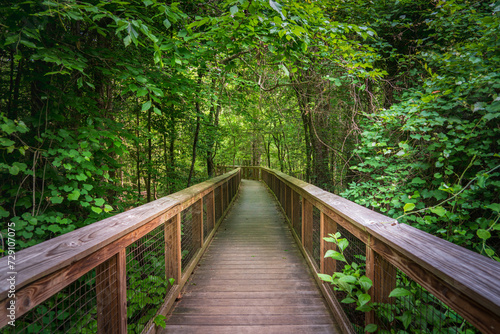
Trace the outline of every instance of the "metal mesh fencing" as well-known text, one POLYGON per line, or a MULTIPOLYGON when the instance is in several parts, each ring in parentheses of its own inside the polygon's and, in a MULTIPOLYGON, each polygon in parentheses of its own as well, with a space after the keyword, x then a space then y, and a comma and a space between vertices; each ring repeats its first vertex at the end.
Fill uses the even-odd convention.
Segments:
MULTIPOLYGON (((371 322, 377 325, 380 332, 387 331, 393 331, 397 333, 431 333, 468 334, 481 333, 472 325, 426 290, 402 272, 396 269, 382 271, 381 277, 375 277, 375 281, 389 282, 393 282, 394 286, 387 290, 398 289, 397 297, 388 298, 390 291, 384 292, 382 296, 374 296, 375 301, 374 308, 374 317, 371 322)), ((375 259, 376 266, 384 267, 383 259, 377 258, 375 259)), ((357 332, 363 333, 362 327, 357 332)))
POLYGON ((203 198, 203 208, 202 206, 203 214, 203 233, 204 241, 206 241, 213 228, 210 223, 208 215, 208 209, 209 201, 211 205, 211 203, 208 199, 209 195, 205 195, 203 198))
POLYGON ((200 246, 195 244, 196 239, 194 236, 195 231, 194 230, 193 210, 193 206, 191 206, 181 212, 181 248, 182 266, 182 270, 184 270, 197 251, 200 246))
POLYGON ((170 288, 168 277, 165 277, 165 244, 164 225, 161 225, 141 238, 137 241, 126 248, 127 256, 127 306, 128 328, 128 333, 141 333, 148 321, 154 318, 162 304, 170 288))
POLYGON ((312 254, 311 254, 315 263, 316 267, 319 271, 321 260, 321 253, 320 255, 321 247, 321 230, 320 219, 321 213, 319 209, 317 207, 313 206, 313 228, 312 235, 313 239, 312 250, 312 254))
POLYGON ((222 203, 221 192, 221 188, 219 185, 214 191, 215 209, 215 221, 217 222, 220 218, 222 214, 222 203))
POLYGON ((290 187, 286 186, 286 198, 287 198, 285 207, 286 215, 291 222, 292 212, 292 190, 290 187))
POLYGON ((26 313, 22 316, 15 320, 15 326, 8 325, 1 329, 1 333, 91 333, 97 333, 97 313, 96 280, 96 271, 93 269, 55 295, 26 313))
MULTIPOLYGON (((343 272, 344 268, 351 268, 352 263, 356 263, 359 267, 364 268, 366 267, 366 248, 364 243, 340 225, 337 225, 337 232, 340 232, 342 238, 348 239, 349 245, 344 251, 344 255, 347 263, 340 261, 336 261, 336 272, 343 272)), ((349 320, 355 329, 361 328, 360 334, 364 333, 365 313, 360 311, 356 311, 356 303, 341 303, 343 309, 349 320)), ((348 295, 342 291, 335 291, 336 298, 340 301, 344 300, 348 295)))
POLYGON ((298 209, 297 211, 298 211, 297 215, 295 219, 295 223, 293 227, 294 227, 295 232, 301 241, 302 241, 302 197, 299 195, 297 195, 298 199, 298 201, 294 202, 294 205, 297 205, 298 209))

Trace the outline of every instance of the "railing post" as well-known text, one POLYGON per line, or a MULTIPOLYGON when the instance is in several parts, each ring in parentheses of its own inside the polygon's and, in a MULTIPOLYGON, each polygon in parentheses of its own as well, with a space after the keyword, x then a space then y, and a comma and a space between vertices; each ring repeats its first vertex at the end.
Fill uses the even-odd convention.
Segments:
POLYGON ((192 204, 192 217, 193 221, 192 234, 193 232, 192 241, 193 245, 196 249, 203 246, 203 239, 204 241, 203 232, 203 223, 204 225, 203 218, 203 198, 202 198, 192 204))
POLYGON ((165 261, 166 279, 174 278, 176 285, 181 279, 182 260, 181 255, 181 216, 179 212, 178 214, 165 223, 164 238, 165 236, 165 261))
POLYGON ((309 201, 302 197, 302 244, 307 251, 312 255, 313 247, 313 205, 309 201))
POLYGON ((320 244, 321 273, 332 275, 336 270, 336 260, 330 258, 324 258, 324 256, 328 250, 336 250, 336 246, 335 243, 325 241, 323 238, 328 236, 330 234, 335 234, 337 231, 337 226, 336 222, 322 212, 321 211, 320 222, 321 226, 321 230, 320 235, 321 235, 320 244))
POLYGON ((100 265, 96 267, 96 288, 97 310, 97 321, 98 333, 118 333, 123 334, 127 333, 127 312, 126 305, 127 301, 126 294, 126 250, 122 249, 121 251, 100 265))
POLYGON ((291 224, 292 221, 292 194, 293 190, 288 185, 286 188, 286 197, 285 212, 291 224))
MULTIPOLYGON (((393 298, 389 298, 389 294, 396 286, 396 268, 373 250, 366 244, 366 276, 372 280, 373 284, 369 292, 371 296, 371 301, 377 303, 390 303, 393 298)), ((366 313, 365 321, 366 325, 371 324, 379 324, 378 320, 374 311, 366 313)))

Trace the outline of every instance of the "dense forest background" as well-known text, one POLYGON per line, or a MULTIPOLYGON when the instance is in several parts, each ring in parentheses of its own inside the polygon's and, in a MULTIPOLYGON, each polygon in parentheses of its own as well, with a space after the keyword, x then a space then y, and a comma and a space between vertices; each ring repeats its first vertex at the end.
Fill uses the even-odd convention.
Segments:
POLYGON ((215 176, 216 165, 260 165, 278 169, 399 220, 500 261, 500 177, 500 40, 500 1, 360 0, 275 1, 271 0, 208 1, 186 0, 179 2, 149 0, 29 1, 3 2, 0 9, 0 213, 3 235, 9 222, 15 222, 19 250, 215 176))

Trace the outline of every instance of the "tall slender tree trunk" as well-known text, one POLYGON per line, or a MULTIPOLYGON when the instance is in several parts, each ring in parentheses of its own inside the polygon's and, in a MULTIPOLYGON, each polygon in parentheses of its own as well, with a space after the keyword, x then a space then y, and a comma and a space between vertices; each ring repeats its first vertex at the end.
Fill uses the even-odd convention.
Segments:
POLYGON ((153 108, 149 108, 148 111, 148 126, 147 124, 148 130, 148 154, 147 175, 146 183, 147 199, 148 204, 151 200, 151 189, 152 167, 152 144, 151 123, 151 109, 153 108))
MULTIPOLYGON (((198 98, 195 103, 196 113, 197 113, 196 118, 196 126, 193 143, 192 154, 192 161, 187 183, 187 187, 189 187, 193 176, 196 159, 196 156, 198 141, 200 126, 200 116, 201 114, 200 99, 198 98)), ((202 76, 202 74, 198 73, 198 86, 201 90, 202 76)))
POLYGON ((141 182, 140 161, 140 140, 139 142, 140 136, 139 130, 140 120, 140 112, 139 108, 137 112, 136 123, 136 134, 137 146, 136 150, 137 154, 136 167, 137 183, 138 199, 142 198, 141 197, 141 182))

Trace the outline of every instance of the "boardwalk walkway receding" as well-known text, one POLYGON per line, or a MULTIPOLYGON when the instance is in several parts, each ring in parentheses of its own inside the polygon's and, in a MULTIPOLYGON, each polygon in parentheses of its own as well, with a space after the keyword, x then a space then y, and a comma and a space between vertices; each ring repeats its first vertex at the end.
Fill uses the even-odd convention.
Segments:
POLYGON ((275 201, 263 184, 257 181, 243 180, 241 185, 240 196, 226 219, 221 225, 212 243, 185 288, 182 298, 176 305, 167 322, 167 327, 162 333, 338 333, 337 327, 331 314, 328 309, 307 265, 299 250, 275 201))

